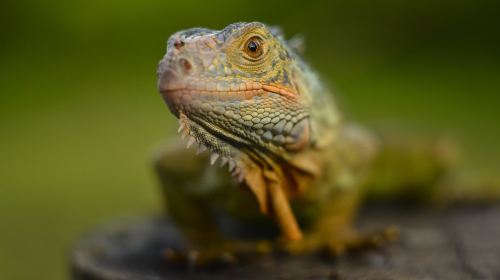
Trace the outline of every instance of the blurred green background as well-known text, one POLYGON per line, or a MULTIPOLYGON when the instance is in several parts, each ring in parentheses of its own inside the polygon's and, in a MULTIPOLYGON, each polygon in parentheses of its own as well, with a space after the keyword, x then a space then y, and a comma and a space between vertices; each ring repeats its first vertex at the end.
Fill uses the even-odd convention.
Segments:
POLYGON ((174 135, 176 123, 156 91, 155 67, 165 51, 166 38, 177 30, 197 26, 219 29, 232 22, 257 20, 282 26, 288 36, 300 33, 306 37, 307 58, 331 85, 335 85, 341 103, 350 117, 369 124, 386 123, 427 131, 444 131, 456 136, 465 146, 468 166, 473 170, 492 172, 498 171, 500 131, 500 66, 498 26, 500 22, 498 1, 433 1, 429 0, 411 1, 382 0, 332 1, 170 1, 148 0, 135 2, 92 0, 64 1, 60 0, 30 1, 0 1, 0 279, 64 279, 68 276, 66 258, 70 245, 80 234, 113 217, 155 213, 161 204, 150 164, 150 156, 154 146, 174 135))

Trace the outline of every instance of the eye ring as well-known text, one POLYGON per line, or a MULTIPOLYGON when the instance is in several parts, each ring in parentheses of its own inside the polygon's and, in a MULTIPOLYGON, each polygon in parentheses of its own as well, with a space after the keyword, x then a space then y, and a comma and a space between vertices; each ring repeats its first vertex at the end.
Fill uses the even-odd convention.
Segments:
POLYGON ((252 59, 256 59, 262 56, 263 52, 263 41, 260 37, 256 36, 252 36, 254 37, 249 38, 244 45, 244 51, 247 56, 252 59))

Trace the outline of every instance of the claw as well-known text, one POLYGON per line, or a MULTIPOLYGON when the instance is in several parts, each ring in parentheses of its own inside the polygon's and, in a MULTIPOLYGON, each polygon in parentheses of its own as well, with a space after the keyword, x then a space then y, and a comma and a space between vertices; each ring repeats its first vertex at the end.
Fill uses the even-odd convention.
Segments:
POLYGON ((167 259, 167 260, 171 261, 175 260, 176 255, 177 255, 175 251, 172 249, 166 249, 164 252, 164 254, 167 259))
POLYGON ((386 240, 390 242, 394 242, 398 240, 400 236, 400 230, 395 226, 390 226, 383 231, 383 235, 386 240))
POLYGON ((333 257, 339 257, 345 254, 347 249, 345 245, 341 244, 331 244, 328 246, 329 254, 333 257))
POLYGON ((237 261, 236 257, 232 254, 228 252, 226 252, 221 254, 220 259, 223 262, 229 264, 233 264, 237 262, 237 261))
POLYGON ((200 259, 200 252, 199 252, 195 250, 191 250, 193 251, 189 251, 187 255, 187 260, 190 267, 193 267, 197 265, 200 259))

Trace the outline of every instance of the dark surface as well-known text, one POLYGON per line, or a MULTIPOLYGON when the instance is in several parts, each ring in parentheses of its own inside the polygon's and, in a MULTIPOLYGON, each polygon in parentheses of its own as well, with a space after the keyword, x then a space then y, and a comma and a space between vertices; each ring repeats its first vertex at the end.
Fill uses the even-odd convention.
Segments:
POLYGON ((117 223, 96 231, 84 238, 76 245, 72 254, 72 271, 74 279, 274 279, 455 279, 500 279, 500 206, 465 207, 439 211, 396 209, 384 210, 374 207, 363 210, 360 220, 360 228, 379 228, 389 225, 398 225, 401 230, 401 241, 383 249, 368 251, 333 260, 327 260, 314 256, 293 257, 280 255, 262 256, 236 265, 207 269, 188 270, 182 267, 173 267, 166 264, 161 257, 163 249, 173 242, 178 242, 178 236, 172 224, 167 220, 153 218, 131 222, 117 223))

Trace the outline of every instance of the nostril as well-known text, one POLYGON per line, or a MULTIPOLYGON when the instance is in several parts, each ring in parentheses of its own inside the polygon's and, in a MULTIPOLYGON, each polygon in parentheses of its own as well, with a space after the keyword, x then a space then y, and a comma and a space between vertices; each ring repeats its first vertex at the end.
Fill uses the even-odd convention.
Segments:
POLYGON ((192 65, 187 59, 181 58, 179 61, 180 66, 183 71, 187 74, 192 68, 192 65))
POLYGON ((182 42, 184 41, 178 40, 174 42, 174 46, 177 50, 181 49, 184 45, 186 43, 182 42))

